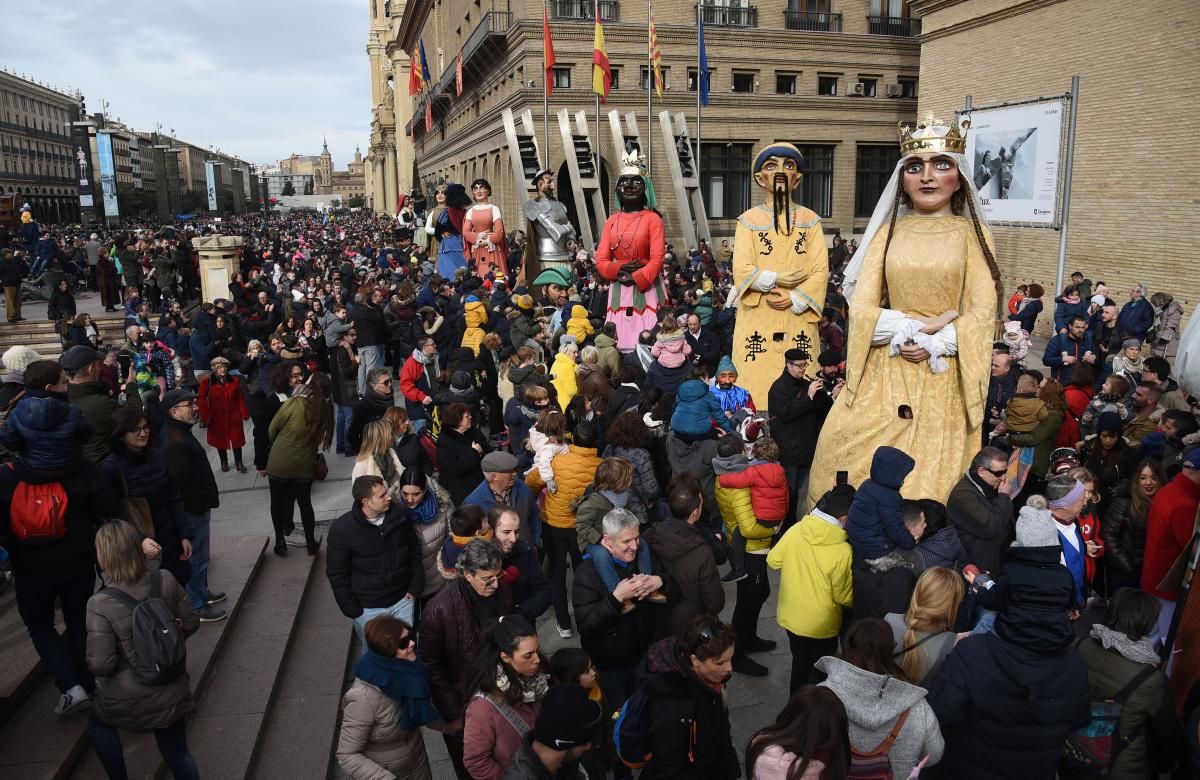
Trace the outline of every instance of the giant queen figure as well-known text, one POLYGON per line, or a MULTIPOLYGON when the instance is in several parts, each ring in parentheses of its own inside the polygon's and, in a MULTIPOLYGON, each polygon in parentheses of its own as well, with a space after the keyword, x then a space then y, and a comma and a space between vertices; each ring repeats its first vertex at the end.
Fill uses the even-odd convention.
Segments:
POLYGON ((828 252, 819 216, 809 209, 795 205, 793 198, 801 181, 804 161, 800 151, 788 143, 775 143, 759 151, 752 168, 756 183, 767 192, 765 203, 749 209, 738 218, 735 235, 731 304, 737 308, 732 357, 739 370, 739 382, 761 406, 765 403, 772 383, 778 378, 785 364, 784 353, 798 347, 814 358, 819 350, 818 325, 828 284, 828 252))
POLYGON ((981 439, 1000 280, 991 239, 965 153, 965 126, 947 125, 928 115, 914 127, 900 127, 901 156, 846 273, 849 319, 846 387, 834 403, 820 436, 808 486, 809 505, 835 484, 837 472, 846 470, 850 484, 857 485, 868 477, 874 451, 884 444, 912 455, 916 464, 901 488, 904 498, 946 500, 954 484, 967 469, 981 439))

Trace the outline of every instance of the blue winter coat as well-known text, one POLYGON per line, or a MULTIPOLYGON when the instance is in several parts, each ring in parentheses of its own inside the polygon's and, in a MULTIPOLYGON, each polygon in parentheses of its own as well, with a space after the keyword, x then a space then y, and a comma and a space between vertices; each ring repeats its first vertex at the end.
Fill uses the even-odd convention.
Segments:
POLYGON ((76 466, 82 456, 82 447, 92 436, 93 428, 78 406, 67 402, 65 394, 50 394, 46 391, 30 389, 8 415, 0 434, 0 442, 28 467, 39 472, 61 473, 76 466))
POLYGON ((675 407, 669 424, 673 431, 693 436, 705 435, 711 428, 714 420, 725 430, 730 432, 733 428, 725 415, 719 400, 702 380, 692 379, 680 383, 676 396, 675 407))
POLYGON ((1087 311, 1089 303, 1083 300, 1074 304, 1068 303, 1060 299, 1056 299, 1056 304, 1054 314, 1054 327, 1056 333, 1069 326, 1070 321, 1076 316, 1081 316, 1087 319, 1089 315, 1087 311))
POLYGON ((888 446, 881 446, 874 453, 869 479, 865 480, 857 491, 848 516, 846 532, 856 560, 872 560, 882 557, 896 547, 907 550, 913 549, 917 543, 904 524, 901 513, 902 498, 899 490, 904 480, 915 466, 914 460, 902 451, 888 446))
POLYGON ((1123 338, 1136 338, 1143 341, 1154 320, 1153 306, 1144 299, 1130 300, 1123 306, 1118 316, 1118 328, 1123 338))
POLYGON ((1016 314, 1010 315, 1008 319, 1013 321, 1017 321, 1021 323, 1021 327, 1028 332, 1032 333, 1038 317, 1043 310, 1044 306, 1040 299, 1034 299, 1026 302, 1025 306, 1016 314))
POLYGON ((1071 340, 1068 334, 1058 334, 1051 338, 1047 344, 1043 357, 1043 363, 1051 369, 1051 376, 1064 386, 1070 383, 1074 365, 1082 361, 1085 354, 1089 351, 1096 355, 1096 350, 1090 333, 1086 333, 1080 341, 1071 340), (1062 356, 1064 352, 1076 358, 1076 363, 1064 365, 1062 356))

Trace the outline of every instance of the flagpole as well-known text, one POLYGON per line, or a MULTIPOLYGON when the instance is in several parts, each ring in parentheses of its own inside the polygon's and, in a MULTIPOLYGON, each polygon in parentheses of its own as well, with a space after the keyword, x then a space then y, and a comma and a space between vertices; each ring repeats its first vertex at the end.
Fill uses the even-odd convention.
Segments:
POLYGON ((655 87, 655 81, 651 40, 651 21, 653 17, 652 0, 647 0, 648 15, 647 26, 647 106, 648 110, 647 117, 647 147, 645 151, 646 155, 647 176, 652 176, 653 116, 653 95, 655 87))
POLYGON ((696 87, 697 101, 697 114, 695 148, 693 152, 693 167, 698 180, 700 176, 701 114, 701 104, 703 93, 703 80, 707 78, 707 74, 702 72, 702 50, 703 46, 702 19, 702 3, 697 2, 697 12, 698 34, 696 87))
MULTIPOLYGON (((601 178, 600 143, 600 94, 596 92, 594 101, 595 111, 595 131, 596 133, 593 145, 594 167, 595 177, 599 186, 601 178)), ((594 0, 594 9, 596 24, 600 25, 599 8, 599 0, 594 0)), ((596 227, 598 232, 602 226, 599 222, 599 214, 596 215, 597 222, 596 227)), ((594 247, 590 247, 589 250, 594 250, 594 247)))
MULTIPOLYGON (((543 51, 543 143, 543 152, 545 156, 544 167, 550 169, 550 153, 548 119, 548 108, 551 73, 549 64, 547 60, 546 42, 544 40, 543 51)), ((544 17, 548 31, 548 3, 544 3, 544 17)))

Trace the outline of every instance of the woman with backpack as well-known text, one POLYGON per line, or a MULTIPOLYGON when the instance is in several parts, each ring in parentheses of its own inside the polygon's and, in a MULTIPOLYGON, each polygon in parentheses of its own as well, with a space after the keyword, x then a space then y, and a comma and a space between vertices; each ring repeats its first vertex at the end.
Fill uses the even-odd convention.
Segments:
POLYGON ((868 618, 855 623, 845 635, 841 657, 826 656, 817 662, 816 668, 829 676, 821 685, 833 691, 845 706, 848 718, 851 749, 851 776, 907 778, 912 769, 927 756, 926 766, 935 764, 942 758, 944 743, 938 722, 929 704, 925 700, 926 690, 910 683, 894 659, 894 642, 891 628, 882 619, 868 618))
POLYGON ((108 585, 88 600, 86 662, 98 682, 88 730, 99 760, 110 778, 126 778, 127 774, 118 728, 136 731, 154 731, 160 754, 176 780, 199 778, 198 768, 186 742, 186 717, 192 709, 183 639, 196 631, 200 623, 184 589, 167 570, 148 571, 140 532, 127 522, 119 521, 102 525, 95 537, 97 561, 108 585), (140 630, 158 626, 168 632, 177 627, 168 646, 172 653, 150 653, 140 630), (171 660, 165 675, 155 667, 171 660))
POLYGON ((464 736, 464 765, 474 780, 500 780, 506 767, 520 749, 526 735, 533 727, 541 702, 549 687, 548 660, 541 654, 536 629, 522 615, 511 615, 480 636, 480 649, 470 667, 464 690, 470 696, 465 713, 464 736))
MULTIPOLYGON (((1088 637, 1077 647, 1087 667, 1093 718, 1089 733, 1102 722, 1096 716, 1100 702, 1113 701, 1119 708, 1108 757, 1110 761, 1109 777, 1146 779, 1168 772, 1181 756, 1184 733, 1175 712, 1170 683, 1163 671, 1159 670, 1160 659, 1149 638, 1158 618, 1159 604, 1153 597, 1138 589, 1124 588, 1117 592, 1108 607, 1104 621, 1093 626, 1088 637)), ((1073 756, 1079 755, 1072 747, 1077 735, 1071 734, 1060 772, 1061 777, 1074 777, 1081 766, 1073 756)))

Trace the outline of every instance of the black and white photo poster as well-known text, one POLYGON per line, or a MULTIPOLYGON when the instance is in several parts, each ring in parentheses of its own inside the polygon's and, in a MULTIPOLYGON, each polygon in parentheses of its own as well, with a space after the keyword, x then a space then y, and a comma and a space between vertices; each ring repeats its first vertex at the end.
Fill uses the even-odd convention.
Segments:
POLYGON ((1064 103, 1059 100, 997 108, 972 110, 969 114, 971 124, 967 139, 967 157, 972 163, 972 176, 981 198, 988 221, 1043 224, 1052 224, 1056 221, 1058 200, 1057 196, 1064 103))

